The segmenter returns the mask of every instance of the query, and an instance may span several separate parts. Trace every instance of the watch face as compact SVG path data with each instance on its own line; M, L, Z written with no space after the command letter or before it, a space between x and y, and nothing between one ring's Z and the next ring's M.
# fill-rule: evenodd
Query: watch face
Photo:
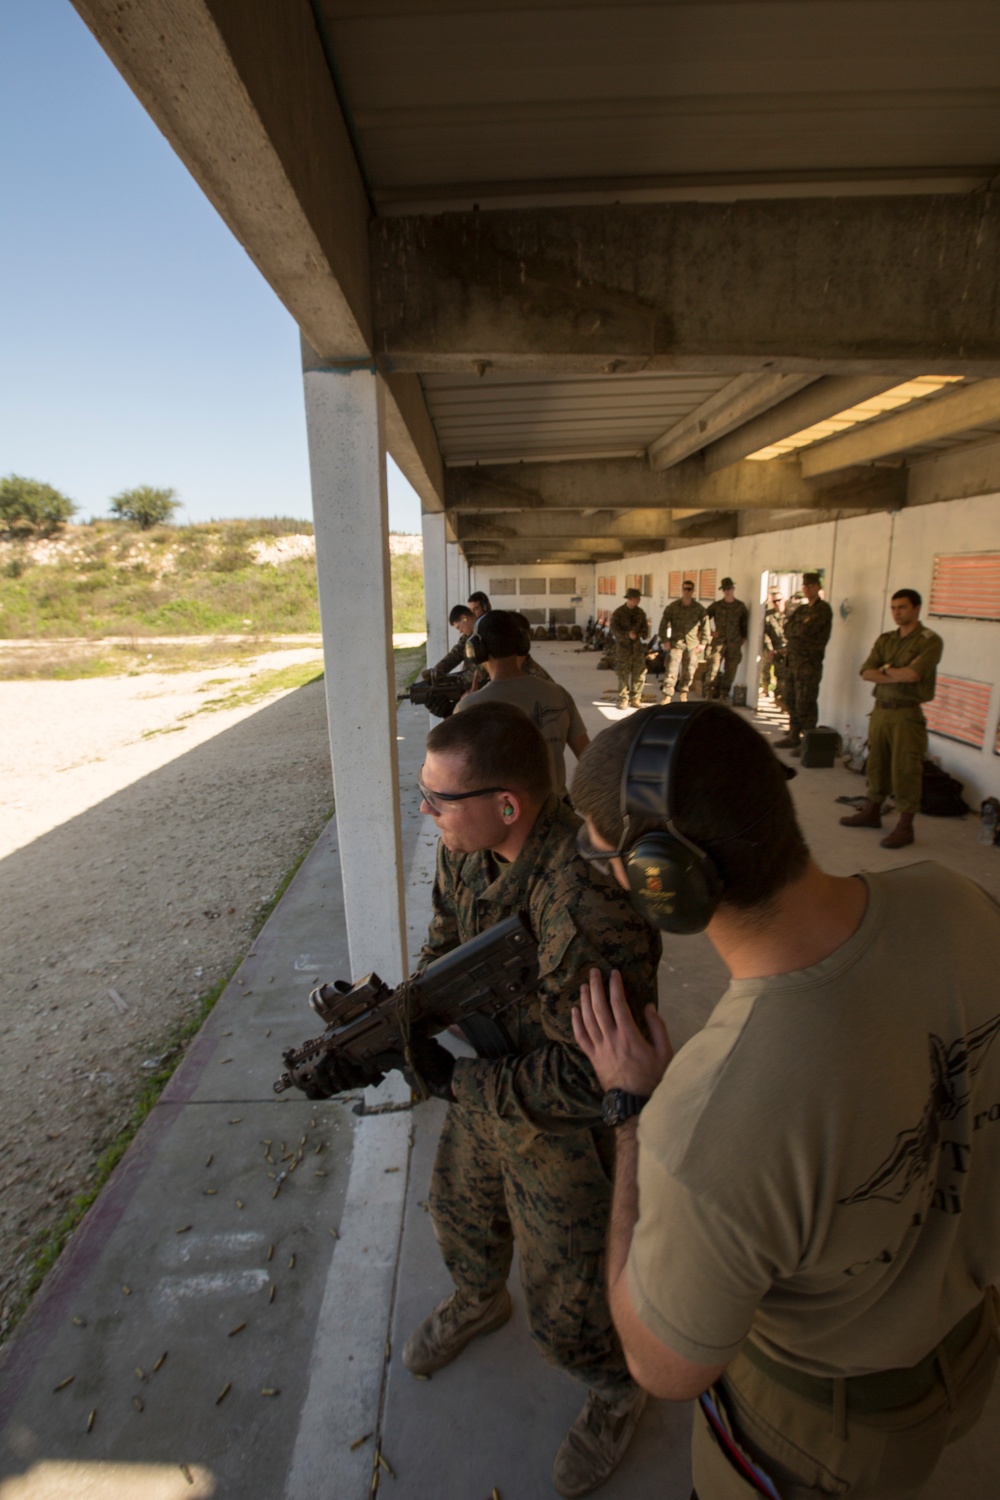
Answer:
M618 1125L624 1116L620 1112L621 1090L611 1090L604 1095L601 1110L603 1123L608 1126Z

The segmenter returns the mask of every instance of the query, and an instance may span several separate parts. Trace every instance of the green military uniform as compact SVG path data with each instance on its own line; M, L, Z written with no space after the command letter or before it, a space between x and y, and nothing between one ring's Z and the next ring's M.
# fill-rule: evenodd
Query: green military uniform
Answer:
M818 597L813 604L803 603L784 621L787 647L787 676L784 695L789 717L789 735L796 737L816 727L818 719L818 691L821 678L824 650L832 629L833 615L830 605Z
M666 606L661 617L658 633L662 647L668 652L661 702L670 703L676 687L682 699L686 698L698 658L708 641L707 610L695 600L686 605L682 599L676 599Z
M781 609L771 604L765 611L763 630L763 646L761 658L760 692L768 695L771 691L771 675L773 670L775 698L782 704L784 700L784 680L787 674L785 661L786 645L784 625L786 620Z
M456 855L440 844L433 897L434 915L419 968L509 915L525 910L539 944L540 979L537 990L505 1019L507 1054L457 1060L452 1085L456 1101L448 1108L433 1173L430 1207L445 1262L457 1286L479 1298L494 1295L507 1280L516 1240L531 1332L547 1358L609 1400L634 1389L611 1320L604 1287L604 1248L610 1204L611 1131L600 1123L601 1088L572 1035L571 1008L591 966L621 969L630 1004L638 1015L654 996L661 943L613 881L594 876L575 851L577 819L551 795L516 861L505 864L487 851Z
M724 600L715 601L708 607L707 615L715 630L715 635L710 645L705 684L706 696L722 699L727 697L742 656L742 648L747 638L748 624L748 613L746 605L735 597L731 603Z
M647 616L640 606L631 607L627 603L619 606L611 616L610 628L615 644L615 665L618 677L618 706L638 706L641 702L647 669L647 648L644 642L649 632ZM635 632L636 639L631 639L630 632Z
M466 688L470 687L475 674L473 664L467 660L467 639L461 633L457 641L437 663L422 674L428 680L433 677L450 674L458 667L463 668L459 674Z
M919 673L919 681L877 683L874 687L875 705L870 719L867 777L869 801L880 803L891 790L899 813L916 813L920 807L924 759L927 748L926 722L920 705L933 699L936 685L936 668L944 649L941 637L919 623L913 631L903 637L898 629L880 634L860 671L907 667Z

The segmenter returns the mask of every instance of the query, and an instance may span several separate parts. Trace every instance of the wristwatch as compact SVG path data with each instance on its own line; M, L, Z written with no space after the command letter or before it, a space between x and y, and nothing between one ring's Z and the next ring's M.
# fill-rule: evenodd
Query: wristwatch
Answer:
M648 1096L641 1096L616 1088L606 1092L602 1100L601 1116L604 1124L611 1127L617 1126L638 1115L648 1100Z

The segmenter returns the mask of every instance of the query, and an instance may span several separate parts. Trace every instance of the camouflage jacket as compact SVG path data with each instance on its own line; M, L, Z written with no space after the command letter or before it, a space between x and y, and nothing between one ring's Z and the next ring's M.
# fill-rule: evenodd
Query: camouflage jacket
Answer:
M430 670L435 674L448 674L458 667L465 669L467 665L466 650L466 637L460 634L456 642L445 655Z
M621 970L630 1006L639 1018L647 1002L655 1002L660 936L640 917L613 878L602 879L576 854L577 817L550 795L516 861L506 864L486 851L456 855L439 843L433 898L434 914L417 969L506 917L524 910L538 942L540 979L537 990L502 1018L515 1051L498 1059L458 1059L452 1087L457 1101L536 1132L557 1134L598 1125L603 1092L589 1064L574 1042L570 1012L591 967Z
M765 648L775 652L785 650L785 617L780 609L769 606L765 612L763 630Z
M611 616L610 629L617 645L628 647L637 644L630 639L630 632L634 631L638 640L645 640L648 635L648 620L645 612L640 606L633 609L624 604L618 607Z
M661 617L658 632L661 644L666 648L683 647L690 650L707 643L709 631L707 623L708 614L704 606L694 600L689 604L685 604L682 599L676 599L666 606Z
M715 601L707 608L707 614L720 641L743 641L747 640L748 622L748 613L746 605L737 598L730 603L724 600Z
M919 673L919 681L912 683L895 681L874 684L873 693L877 706L881 707L923 703L933 700L936 688L936 669L943 651L943 638L919 623L917 629L902 637L898 629L884 633L878 637L868 657L861 667L861 672L886 666L898 668L907 667Z
M832 629L833 617L831 606L819 597L814 604L801 603L785 621L785 633L789 660L793 662L821 662Z

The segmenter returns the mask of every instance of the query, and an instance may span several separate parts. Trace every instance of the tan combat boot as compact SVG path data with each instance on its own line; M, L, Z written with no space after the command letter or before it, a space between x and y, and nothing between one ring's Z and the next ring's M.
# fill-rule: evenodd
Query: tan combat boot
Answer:
M604 1398L591 1390L580 1414L570 1428L555 1456L551 1476L554 1488L568 1500L588 1494L607 1479L624 1456L646 1404L648 1393L636 1386L615 1400Z
M852 815L842 817L840 821L841 825L850 827L881 828L881 801L868 800L860 810Z
M882 848L895 849L906 847L914 842L913 823L914 813L900 812L896 827L884 838L880 842Z
M493 1331L509 1321L512 1309L508 1289L504 1285L496 1293L480 1299L467 1292L458 1289L438 1305L409 1338L403 1348L402 1361L407 1369L418 1375L430 1374L452 1361L474 1337Z

